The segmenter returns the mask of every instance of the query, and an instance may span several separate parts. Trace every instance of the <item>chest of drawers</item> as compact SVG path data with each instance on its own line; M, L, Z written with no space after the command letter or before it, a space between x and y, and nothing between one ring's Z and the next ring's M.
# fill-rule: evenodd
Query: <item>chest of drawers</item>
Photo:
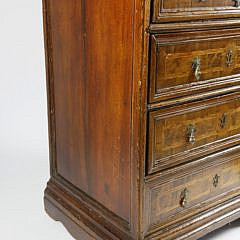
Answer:
M119 1L87 0L43 0L47 82L51 178L48 183L44 195L45 209L52 218L62 222L74 238L81 240L95 239L110 240L195 240L212 231L240 217L240 41L240 1L236 0L215 1L211 0L125 0Z

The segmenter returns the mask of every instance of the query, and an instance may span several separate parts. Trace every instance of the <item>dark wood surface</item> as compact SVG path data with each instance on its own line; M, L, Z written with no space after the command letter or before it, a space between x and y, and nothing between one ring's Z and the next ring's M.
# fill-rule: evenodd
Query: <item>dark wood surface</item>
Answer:
M238 82L240 67L239 62L240 58L239 37L240 30L238 28L233 30L220 30L196 32L180 33L153 35L151 43L151 67L150 90L150 100L155 102L169 98L181 97L192 94L202 92L211 92L210 90L229 88L229 92L231 86L239 85L239 80ZM195 71L193 68L193 61L199 58L199 80L195 75Z
M120 4L111 2L99 11L102 1L86 1L83 7L78 1L50 0L48 4L51 15L49 22L51 27L54 86L54 111L56 119L56 168L58 173L67 180L125 220L130 222L130 151L132 70L132 58L133 30L127 27L132 25L133 3L126 1ZM121 18L121 24L118 23Z
M182 21L197 19L214 19L231 17L235 17L239 16L239 4L234 0L223 0L219 1L209 0L204 1L200 0L153 0L154 4L153 9L153 21L156 22Z
M63 223L75 239L130 240L195 240L212 231L240 217L240 149L239 145L240 73L240 24L239 15L240 11L232 0L216 1L135 0L131 1L43 0L48 100L51 177L47 185L44 196L45 209L52 218Z
M149 232L152 232L157 226L162 233L167 231L163 229L176 220L181 221L188 216L193 215L212 205L220 204L230 196L237 196L240 192L239 178L240 174L240 164L239 155L236 155L240 148L239 146L230 149L224 153L220 154L214 154L208 157L203 158L196 163L194 168L186 167L178 167L171 171L176 173L169 178L167 172L157 178L153 179L150 178L147 184L148 187L146 193L146 215L150 215L146 219L147 228Z
M219 97L189 104L184 104L177 107L173 107L155 111L149 112L149 137L148 142L149 146L148 151L149 173L169 168L179 164L188 162L192 160L220 150L225 149L240 143L240 94L231 94L224 97ZM192 142L191 139L191 128L192 130Z

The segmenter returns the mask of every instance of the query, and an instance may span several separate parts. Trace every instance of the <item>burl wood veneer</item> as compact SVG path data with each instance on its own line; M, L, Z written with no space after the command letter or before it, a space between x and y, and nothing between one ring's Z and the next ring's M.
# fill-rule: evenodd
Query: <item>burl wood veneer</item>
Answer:
M48 100L51 177L47 185L44 198L46 212L54 219L62 222L76 240L100 239L105 240L194 240L240 217L240 41L240 0L213 1L209 0L124 0L118 1L88 0L43 0Z

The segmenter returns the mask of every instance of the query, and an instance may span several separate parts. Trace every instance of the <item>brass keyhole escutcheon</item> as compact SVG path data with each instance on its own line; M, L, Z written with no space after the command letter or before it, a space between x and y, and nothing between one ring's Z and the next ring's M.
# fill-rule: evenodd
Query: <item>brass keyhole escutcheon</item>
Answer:
M230 48L230 50L228 50L227 54L227 58L226 62L228 67L230 67L233 62L233 52Z
M181 192L180 199L180 203L181 207L186 207L187 203L188 203L189 193L188 189L186 188Z
M194 125L190 124L187 128L187 142L193 144L196 142L195 134L196 130L196 127Z
M192 69L193 69L196 80L199 81L201 77L201 59L198 57L197 57L193 59L192 64Z
M218 174L216 174L213 179L213 186L216 187L218 186L220 177Z
M227 114L226 113L222 114L222 117L220 119L220 127L223 128L226 126L227 120Z

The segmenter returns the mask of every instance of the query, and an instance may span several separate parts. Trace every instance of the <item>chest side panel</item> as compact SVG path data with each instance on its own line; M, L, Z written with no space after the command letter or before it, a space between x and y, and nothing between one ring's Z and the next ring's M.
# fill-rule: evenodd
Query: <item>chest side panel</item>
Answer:
M100 0L85 1L69 0L48 0L48 22L50 30L48 34L51 39L51 44L50 48L52 65L52 73L51 80L53 84L51 91L54 101L52 112L55 116L55 152L54 167L57 173L73 185L128 222L130 221L130 187L131 183L130 154L131 132L131 108L133 41L133 20L134 2L125 0L108 2Z

